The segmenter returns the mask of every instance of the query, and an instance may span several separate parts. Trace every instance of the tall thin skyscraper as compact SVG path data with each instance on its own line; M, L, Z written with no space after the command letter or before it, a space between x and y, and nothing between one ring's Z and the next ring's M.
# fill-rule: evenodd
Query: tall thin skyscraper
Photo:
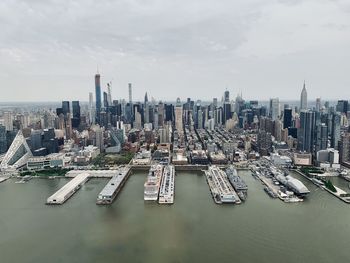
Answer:
M96 121L99 125L100 121L101 103L101 91L100 78L100 74L97 73L95 76L95 89L96 107Z
M175 126L177 130L179 133L183 133L183 107L181 103L180 98L177 98L175 110Z
M132 85L130 82L128 85L129 99L129 103L132 104Z
M307 108L307 93L305 84L305 80L304 83L303 88L301 94L300 106L300 110L306 110Z
M94 124L95 120L93 102L93 94L91 91L89 94L89 118L90 124Z
M112 104L112 99L111 88L112 82L108 83L107 84L107 91L108 97L107 95L108 101L108 105L111 106Z

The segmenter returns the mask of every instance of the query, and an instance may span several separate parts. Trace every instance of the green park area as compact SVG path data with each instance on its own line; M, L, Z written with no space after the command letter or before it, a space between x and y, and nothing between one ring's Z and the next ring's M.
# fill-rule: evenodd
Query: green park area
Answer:
M52 168L48 168L50 169L45 169L37 171L24 171L19 174L22 176L27 176L25 175L36 176L65 176L65 175L69 170L70 169Z
M314 167L303 167L299 170L303 173L308 176L310 176L310 174L324 174L324 171L318 168Z
M120 152L122 153L114 154L109 154L103 153L97 156L92 162L93 165L97 167L101 167L117 165L127 164L130 162L134 155L134 153L130 152Z

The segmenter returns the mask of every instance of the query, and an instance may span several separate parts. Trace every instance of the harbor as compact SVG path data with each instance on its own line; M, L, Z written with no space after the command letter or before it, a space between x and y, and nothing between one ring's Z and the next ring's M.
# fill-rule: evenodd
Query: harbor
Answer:
M304 197L310 193L309 189L305 186L302 182L288 174L288 170L282 170L275 166L267 160L261 160L252 164L251 168L253 176L261 181L264 186L264 191L272 198L278 198L285 203L289 203L302 202Z
M174 166L170 165L168 165L164 167L163 172L163 177L160 188L158 203L161 204L173 204L174 202L175 188L175 170Z
M117 174L112 177L112 178L103 189L99 194L97 198L96 204L101 205L107 205L112 203L118 194L121 190L126 181L127 180L131 170L130 167L123 167L118 170L117 169Z
M205 171L206 179L210 189L213 198L215 203L219 204L226 203L230 203L239 204L242 202L241 201L231 185L228 180L225 173L222 170L215 166L211 166L208 170L209 171Z

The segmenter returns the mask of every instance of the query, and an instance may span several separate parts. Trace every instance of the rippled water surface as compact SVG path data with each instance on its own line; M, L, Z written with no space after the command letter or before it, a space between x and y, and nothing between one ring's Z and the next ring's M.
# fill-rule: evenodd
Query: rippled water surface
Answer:
M305 180L300 178L312 192L303 203L286 204L278 200L270 199L263 190L263 186L246 171L240 171L240 175L245 179L249 187L248 200L240 206L225 205L221 206L214 204L204 177L201 173L192 173L182 172L177 174L175 204L171 206L143 203L143 185L146 173L139 172L131 176L116 200L111 206L103 207L95 205L96 197L108 180L94 179L90 181L62 206L45 206L45 199L66 183L67 179L34 179L25 184L15 184L15 178L0 184L0 262L105 262L279 262L348 262L350 258L350 206L344 203Z

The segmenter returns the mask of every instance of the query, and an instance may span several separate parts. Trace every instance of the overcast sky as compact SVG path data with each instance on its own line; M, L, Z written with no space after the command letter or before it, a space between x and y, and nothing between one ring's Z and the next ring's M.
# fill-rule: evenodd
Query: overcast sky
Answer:
M155 99L174 100L179 97L183 100L188 97L202 99L221 98L225 89L230 90L231 98L242 92L245 99L267 99L274 96L283 99L299 99L304 79L306 80L309 99L320 97L324 99L350 98L350 0L172 0L78 0L74 1L50 0L0 0L0 101L33 101L88 100L88 93L94 91L94 76L98 66L104 89L108 81L112 81L112 95L114 99L127 98L127 83L132 82L134 99L142 99L146 91Z

